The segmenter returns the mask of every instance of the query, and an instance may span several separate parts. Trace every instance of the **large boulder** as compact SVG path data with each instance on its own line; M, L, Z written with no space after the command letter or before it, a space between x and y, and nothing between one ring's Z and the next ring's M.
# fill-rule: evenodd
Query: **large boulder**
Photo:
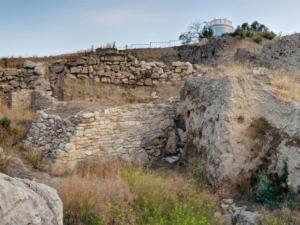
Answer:
M237 76L195 77L187 78L181 93L181 109L186 121L188 154L195 153L201 156L206 162L207 180L216 187L226 184L245 182L258 168L262 168L266 171L282 172L282 168L286 160L288 167L288 183L296 192L300 185L300 172L299 168L300 156L300 103L284 101L276 96L276 90L270 85L271 81L267 75L251 75Z
M29 60L25 60L24 63L23 67L26 69L34 69L35 68L37 64Z
M27 224L36 225L63 225L63 210L62 203L55 190L45 185L36 183L32 181L13 178L0 173L0 225L29 225Z
M274 41L273 41L266 45L264 47L261 54L260 59L263 63L271 67L272 68L284 68L298 72L300 72L300 33L297 34L289 35Z

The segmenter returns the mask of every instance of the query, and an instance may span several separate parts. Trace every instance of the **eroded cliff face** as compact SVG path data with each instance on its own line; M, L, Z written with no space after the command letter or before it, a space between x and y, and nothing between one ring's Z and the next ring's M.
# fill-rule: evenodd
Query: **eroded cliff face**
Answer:
M43 184L39 184L32 181L13 178L0 173L0 225L29 225L27 224L36 225L63 225L63 208L62 203L55 190Z
M271 42L264 46L264 47L260 56L260 61L266 65L273 68L287 69L295 71L299 73L300 71L300 33L296 34L285 36L277 40Z
M206 160L207 180L216 187L221 186L227 182L236 184L248 179L256 171L258 167L263 167L265 171L275 171L280 174L285 160L288 164L289 180L290 186L296 191L300 185L300 172L299 167L300 147L299 143L300 129L298 122L300 118L300 105L297 103L284 101L276 96L276 91L270 84L270 78L266 75L262 75L246 74L242 76L204 77L190 78L186 81L181 93L181 98L182 102L180 108L186 119L187 129L187 138L188 154L196 153Z

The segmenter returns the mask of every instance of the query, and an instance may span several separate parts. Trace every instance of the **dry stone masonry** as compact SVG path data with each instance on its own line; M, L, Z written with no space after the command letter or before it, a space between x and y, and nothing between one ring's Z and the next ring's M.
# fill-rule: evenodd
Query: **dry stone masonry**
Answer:
M160 84L170 84L171 81L180 81L184 79L188 76L194 73L196 69L191 63L177 62L172 63L172 65L167 65L161 62L149 62L141 61L129 55L116 52L112 53L108 53L106 52L95 57L84 57L77 59L67 61L58 61L50 66L50 77L52 88L54 92L54 96L62 100L72 99L73 93L69 94L67 90L78 81L83 83L88 82L90 86L96 86L100 84L107 84L127 86L142 86L151 87Z
M85 89L91 89L91 87L100 88L99 84L109 84L121 86L136 86L153 87L159 84L170 84L170 82L180 81L192 74L200 68L189 63L179 62L173 62L171 66L160 62L150 62L140 61L128 54L123 53L113 49L103 49L98 51L94 57L88 57L76 58L72 60L60 60L48 65L44 63L34 63L30 61L25 61L23 69L18 69L10 68L6 69L0 68L0 97L11 105L16 107L21 106L21 107L34 105L31 94L33 92L39 92L35 96L43 97L42 102L52 102L51 98L45 101L44 97L54 97L59 100L72 100L74 95L84 95L80 89L70 90L77 83L82 84L86 83ZM43 107L47 104L43 103Z
M25 61L23 69L4 69L0 68L0 96L1 100L7 102L13 108L28 108L26 107L40 108L36 102L40 102L42 108L48 107L54 100L51 98L52 92L50 84L48 77L48 66L42 63L36 64L29 61Z
M176 149L169 149L170 152L166 152L166 148L167 144L176 142L176 136L172 135L176 128L174 123L176 107L176 103L168 103L164 104L143 104L122 106L107 108L98 108L76 112L72 115L68 116L61 115L52 111L39 111L37 119L30 130L25 145L30 149L34 149L44 151L47 159L54 161L56 165L63 165L67 169L73 170L78 162L91 157L100 156L114 156L137 163L143 164L169 153L176 153Z

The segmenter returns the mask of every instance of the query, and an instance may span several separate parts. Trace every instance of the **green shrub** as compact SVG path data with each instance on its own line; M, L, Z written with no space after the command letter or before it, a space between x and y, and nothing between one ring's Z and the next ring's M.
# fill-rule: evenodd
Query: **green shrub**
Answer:
M85 212L82 217L82 220L84 224L91 225L104 225L104 222L102 218L98 215L94 215L94 214L89 212Z
M11 124L11 120L6 117L4 117L0 119L0 126L7 128L9 128Z
M255 21L249 25L249 23L243 23L243 24L238 26L232 35L234 36L238 36L242 38L248 37L250 38L254 37L254 41L260 44L261 43L263 38L266 39L271 40L275 38L276 36L277 35L268 28L268 27L263 24L258 23L260 22ZM256 36L261 36L259 37Z
M241 28L237 28L235 32L234 31L234 36L238 36L243 39L245 39L247 36L249 32Z
M281 204L285 203L291 206L293 201L293 195L289 191L287 181L288 183L288 168L286 160L284 163L284 169L282 177L275 173L271 173L267 175L263 175L258 179L254 176L256 178L252 178L254 185L253 191L250 195L250 199L255 202L265 205L272 209L280 207Z
M257 44L261 44L263 42L263 38L259 35L258 34L255 38L254 36L254 40Z
M261 35L262 37L269 40L273 40L276 36L277 35L273 32L262 32Z

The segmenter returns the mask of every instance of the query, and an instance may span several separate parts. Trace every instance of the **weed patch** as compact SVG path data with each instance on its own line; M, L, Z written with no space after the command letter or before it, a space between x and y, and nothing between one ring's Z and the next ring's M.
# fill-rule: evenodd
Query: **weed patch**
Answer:
M135 225L153 224L164 225L180 225L184 224L193 225L212 225L219 224L214 220L215 202L213 197L205 191L199 190L193 182L174 174L168 176L151 171L124 165L118 166L107 163L101 166L99 161L98 166L103 169L99 170L91 169L89 173L80 174L69 177L61 184L57 188L58 192L64 203L65 215L65 224L75 224L98 225L106 224ZM108 173L101 172L107 168ZM94 168L93 164L90 168Z
M271 209L279 208L284 204L290 207L294 206L293 205L293 199L294 199L293 195L289 190L287 182L288 182L288 168L287 163L288 162L284 161L284 166L283 173L280 177L277 173L271 173L264 175L259 178L252 177L252 185L253 187L252 192L250 195L250 200L257 203L264 205Z

